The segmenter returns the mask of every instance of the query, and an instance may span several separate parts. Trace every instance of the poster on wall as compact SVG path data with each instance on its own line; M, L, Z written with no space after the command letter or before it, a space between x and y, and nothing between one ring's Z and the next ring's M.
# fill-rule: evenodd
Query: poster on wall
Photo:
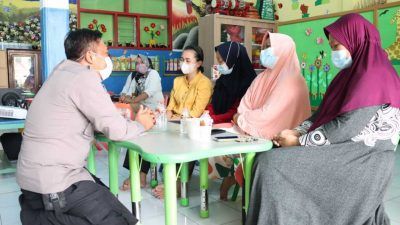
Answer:
M23 43L36 48L40 47L41 34L40 19L40 0L0 0L0 39L1 47L3 48L8 45L18 43ZM71 13L70 14L70 27L72 30L77 28L77 20L76 15L77 9L76 4L76 0L69 0Z

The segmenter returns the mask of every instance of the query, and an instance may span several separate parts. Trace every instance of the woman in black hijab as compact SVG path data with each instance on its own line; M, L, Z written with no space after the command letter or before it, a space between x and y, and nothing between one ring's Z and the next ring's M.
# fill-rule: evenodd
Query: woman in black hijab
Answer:
M214 121L214 124L230 122L237 111L240 101L256 76L254 69L248 55L245 47L236 42L225 42L215 48L218 64L216 68L221 75L216 81L211 103L207 108Z
M220 76L216 81L212 97L212 101L207 108L214 121L214 124L227 123L231 122L237 111L241 99L244 95L254 79L257 77L245 47L236 42L227 42L220 45L215 48L218 64L215 69L219 72ZM227 194L230 187L236 183L234 176L233 162L234 158L231 156L218 156L220 157L209 158L209 166L213 169L208 173L211 179L224 177L220 190L220 200L227 200Z

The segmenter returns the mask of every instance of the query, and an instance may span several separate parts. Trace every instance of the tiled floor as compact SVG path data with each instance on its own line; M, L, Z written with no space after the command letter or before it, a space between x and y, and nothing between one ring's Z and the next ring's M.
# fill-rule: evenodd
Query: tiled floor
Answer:
M199 219L199 204L200 206L198 173L196 171L191 181L189 194L190 198L190 207L182 207L178 206L178 224L197 225L241 225L241 199L240 196L236 202L223 202L219 201L219 181L214 182L210 182L209 198L210 218L204 219ZM19 189L15 179L15 174L8 174L4 175L0 175L0 225L20 225L19 216L19 207L18 203ZM400 225L400 148L396 153L396 168L393 181L385 198L385 204L386 210L390 217L393 225ZM149 188L142 189L142 223L145 225L157 225L164 224L164 215L163 202L157 199L152 196ZM107 155L104 151L97 155L97 174L107 185L108 183ZM127 192L121 192L119 196L120 201L130 209L130 194ZM127 177L128 173L125 169L121 169L120 174L120 183ZM121 157L121 164L124 157Z

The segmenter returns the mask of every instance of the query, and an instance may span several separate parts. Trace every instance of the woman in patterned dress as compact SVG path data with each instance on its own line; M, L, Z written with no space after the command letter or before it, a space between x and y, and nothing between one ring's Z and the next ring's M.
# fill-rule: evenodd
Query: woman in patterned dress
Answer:
M383 208L383 198L391 178L395 159L394 151L399 140L400 124L400 79L382 48L379 33L373 25L358 14L347 14L325 28L325 33L329 40L332 51L332 63L341 70L331 83L318 111L311 117L294 130L286 130L274 137L274 142L281 147L258 155L254 165L254 178L251 191L250 205L246 225L291 225L390 225L389 220Z

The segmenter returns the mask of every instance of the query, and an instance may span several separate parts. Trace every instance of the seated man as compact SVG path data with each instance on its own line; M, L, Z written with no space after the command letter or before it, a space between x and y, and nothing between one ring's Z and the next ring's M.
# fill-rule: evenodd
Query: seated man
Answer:
M100 131L107 137L113 140L126 140L134 138L154 125L154 114L149 110L140 109L134 121L128 121L121 116L115 107L106 91L102 86L101 82L109 76L112 70L112 63L108 56L108 51L102 40L101 32L83 29L69 33L64 43L67 60L62 61L53 71L51 75L36 96L30 107L26 120L26 125L17 167L17 181L22 190L20 198L22 224L49 225L67 224L82 225L94 224L99 225L111 225L136 224L137 220L108 190L105 186L96 183L97 179L91 176L85 168L90 146L94 139L94 130Z

